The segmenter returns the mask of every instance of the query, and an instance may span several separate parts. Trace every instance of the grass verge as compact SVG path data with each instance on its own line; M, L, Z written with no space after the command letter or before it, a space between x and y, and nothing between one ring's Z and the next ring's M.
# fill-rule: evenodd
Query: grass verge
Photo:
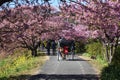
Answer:
M25 55L20 55L20 52L19 55L16 56L16 55L9 56L9 57L0 61L0 80L27 80L27 78L28 78L32 75L36 74L37 71L41 69L40 68L45 62L48 58L47 56L42 56L34 57L30 56L30 52L28 51L25 51L25 53L21 53ZM26 75L28 76L25 76Z

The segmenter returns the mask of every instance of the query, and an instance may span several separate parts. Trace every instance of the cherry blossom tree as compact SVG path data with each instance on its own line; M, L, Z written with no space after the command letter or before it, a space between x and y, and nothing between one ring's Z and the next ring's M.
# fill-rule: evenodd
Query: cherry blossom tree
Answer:
M60 35L61 37L64 37L62 36L64 33L63 33L63 30L66 30L66 31L70 29L72 29L69 22L67 20L66 21L64 17L61 15L62 13L61 12L53 13L52 16L51 16L44 22L46 25L45 26L49 27L49 32L47 33L42 34L44 35L42 38L44 39L48 39L49 38L49 39L53 39L56 40L56 39L59 39ZM47 35L45 36L45 35ZM47 36L47 37L46 37Z
M95 38L99 39L102 43L106 50L105 56L108 62L111 62L112 58L115 53L115 50L118 45L118 41L120 36L120 11L120 1L118 0L60 0L62 3L60 5L61 12L62 14L58 16L50 16L49 18L49 14L51 11L51 7L49 3L50 0L43 0L43 3L46 8L42 7L42 10L37 10L40 8L33 6L35 7L21 7L22 3L18 3L20 2L17 0L13 0L16 5L16 9L12 10L13 9L8 10L10 9L5 10L6 13L4 15L4 11L1 11L0 25L2 25L0 27L2 31L0 32L2 35L1 37L0 35L0 40L4 42L4 37L6 40L6 37L13 34L18 36L17 40L15 39L10 41L16 42L13 40L19 41L23 40L19 37L27 36L30 36L32 35L37 36L39 35L39 37L33 39L38 43L40 38L46 38L42 35L47 35L47 38L52 36L56 34L59 35L61 35L69 39L69 38L73 38L72 36L76 37L77 38L85 38L87 39L88 37ZM23 3L26 5L31 5L29 4L36 5L36 3L39 3L38 0L34 0L31 2L32 0L21 0L26 2ZM5 34L5 33L4 29L5 30L10 33L9 34ZM22 33L25 32L27 33L23 35ZM87 27L81 28L84 26L83 25L88 27L86 28ZM26 37L26 39L31 40L32 38L29 39ZM6 7L7 5L6 6L2 6L2 8ZM12 28L10 27L14 27L14 29ZM28 35L29 32L30 35L29 35Z
M58 14L57 15L53 15L57 13L54 13L55 8L51 7L51 14L46 14L45 11L47 9L44 9L49 7L43 6L31 6L25 5L18 7L15 8L2 11L1 12L1 22L0 27L2 31L1 32L1 46L8 49L6 45L10 44L9 45L14 43L14 46L8 46L12 49L14 49L18 47L26 48L30 50L31 50L33 56L36 56L37 54L37 49L39 45L41 40L45 39L49 39L50 38L54 39L58 38L59 34L58 33L62 31L60 30L66 30L70 28L70 27L66 25L66 22L63 17ZM5 33L6 32L8 33ZM9 42L6 42L7 41Z
M7 47L5 46L5 42L7 46L8 44L7 45L8 41L10 43L17 43L12 47L16 48L14 47L21 47L29 49L32 51L32 55L35 56L37 55L37 49L40 43L40 38L42 33L49 32L50 27L43 26L46 24L44 23L47 17L45 17L44 12L45 8L44 6L22 6L17 8L11 9L10 8L7 12L3 11L1 13L2 17L1 15L1 22L0 27L2 31L1 32L1 46ZM42 10L43 8L44 10Z
M65 14L66 12L66 16L70 17L71 15L75 20L76 24L82 24L90 27L88 28L93 31L92 36L90 37L97 38L103 43L103 44L106 50L105 56L108 62L110 63L114 54L115 54L115 50L118 45L118 41L120 36L120 11L119 6L120 8L120 2L117 0L111 1L113 0L91 0L85 1L87 0L82 1L84 0L79 0L75 1L71 0L71 2L72 3L68 4L64 2L62 7L60 8L62 9Z

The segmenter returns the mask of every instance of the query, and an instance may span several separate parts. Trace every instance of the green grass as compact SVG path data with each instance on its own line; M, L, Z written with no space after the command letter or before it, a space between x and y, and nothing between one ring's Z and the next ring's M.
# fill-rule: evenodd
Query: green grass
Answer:
M10 56L7 58L0 61L0 80L9 80L11 76L16 76L23 75L29 73L30 75L31 72L29 71L38 67L40 68L40 65L41 67L46 60L46 56L42 56L34 57L30 56L30 52L29 51L25 51L25 53L20 55L20 52L19 55L14 55ZM33 75L33 70L32 73Z

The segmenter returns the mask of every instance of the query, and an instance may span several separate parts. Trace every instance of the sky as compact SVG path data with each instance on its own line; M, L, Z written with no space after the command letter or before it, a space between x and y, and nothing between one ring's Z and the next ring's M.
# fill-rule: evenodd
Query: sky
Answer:
M56 7L57 10L59 10L59 6L60 0L51 0L49 1L52 6ZM15 6L15 3L11 2L9 7L12 8L16 7ZM22 0L17 0L21 3L22 3ZM40 2L41 4L41 0L39 0ZM5 5L7 4L2 4ZM2 10L1 8L0 10Z
M58 7L59 0L51 0L50 3L52 3L53 6Z
M59 10L58 6L59 8L59 0L51 0L50 2L52 6L56 7L57 10Z
M56 7L60 6L58 5L59 1L60 0L53 0L49 1L52 6ZM10 8L14 8L15 6L15 5L12 1L10 4ZM41 1L42 0L38 0L40 1ZM21 0L19 0L19 1L20 1ZM22 3L22 2L21 1L21 3ZM41 3L42 2L40 2L40 3Z

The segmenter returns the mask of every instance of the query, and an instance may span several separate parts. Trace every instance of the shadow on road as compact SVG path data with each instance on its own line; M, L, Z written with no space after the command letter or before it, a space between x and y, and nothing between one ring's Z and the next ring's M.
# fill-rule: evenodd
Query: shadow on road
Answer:
M83 75L82 74L80 75L68 75L64 74L66 75L52 74L51 75L49 74L50 75L44 74L40 74L36 75L24 75L16 76L12 76L8 78L0 78L0 80L99 80L98 76L96 75L87 74Z
M35 75L30 78L29 80L99 80L97 75L85 74L87 75L61 75L53 74L49 75L43 74L38 74L40 75Z
M68 59L65 61L89 61L91 60L87 60L79 59Z

